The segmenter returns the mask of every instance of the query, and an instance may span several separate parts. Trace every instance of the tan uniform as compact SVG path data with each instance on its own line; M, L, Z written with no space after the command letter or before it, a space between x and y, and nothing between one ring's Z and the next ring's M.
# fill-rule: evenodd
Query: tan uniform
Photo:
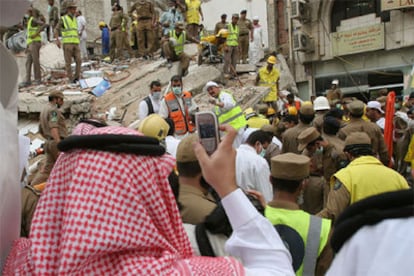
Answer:
M328 112L322 111L318 111L315 113L315 117L312 123L312 125L316 128L319 133L322 133L323 131L324 115Z
M330 89L327 93L326 97L328 100L331 106L334 106L335 100L341 100L342 96L341 90L338 88L334 89Z
M26 186L22 188L21 195L22 208L21 209L21 228L20 237L29 237L31 224L34 213L40 196L40 192L34 189L34 188L30 186Z
M282 153L292 152L293 153L300 154L300 152L298 149L298 141L297 139L300 133L311 126L310 124L305 124L301 122L299 122L299 124L293 127L286 130L282 135L282 142L283 146L282 149Z
M122 12L118 11L114 11L110 20L109 26L111 30L110 37L110 57L112 61L116 58L120 58L122 50L123 44L122 24L123 16Z
M228 22L222 23L222 21L220 21L216 23L214 33L215 35L219 33L218 32L222 29L227 29Z
M337 135L343 140L350 134L354 132L366 132L371 139L372 148L373 152L379 156L379 158L384 165L388 165L389 158L387 149L382 132L379 126L371 122L367 122L360 118L352 118L347 125L340 129Z
M122 44L122 50L126 49L128 52L130 58L133 58L134 56L134 55L130 42L128 38L128 23L129 19L127 15L123 13L122 16L121 28Z
M248 54L249 50L249 45L250 37L249 35L252 30L253 32L253 27L252 22L248 19L244 20L240 18L238 22L239 30L239 44L241 51L240 56L241 54L242 63L247 63Z
M204 194L201 190L189 185L180 184L179 193L179 201L182 207L180 211L183 223L198 224L204 222L206 216L210 214L215 208L217 206L213 198L210 194Z
M31 80L32 66L33 64L33 68L35 81L40 82L41 80L41 76L40 55L41 41L34 41L29 44L27 49L26 50L27 59L26 60L26 78L25 82L30 84ZM43 21L41 21L39 16L36 17L33 17L33 19L31 23L33 28L34 27L38 27L42 29L45 25Z
M67 138L67 131L65 123L65 119L63 115L59 109L53 104L49 103L42 111L40 114L39 131L40 133L46 140L44 147L46 157L46 161L44 165L32 181L31 185L35 185L46 181L56 161L59 152L57 146L57 142L53 138L51 134L51 128L58 128L58 132L61 139Z
M129 13L130 17L134 11L136 11L138 19L137 33L136 35L138 39L138 54L142 56L150 54L151 55L154 49L155 38L154 25L153 27L154 21L155 11L153 3L147 0L138 0L130 9Z
M63 47L65 63L65 68L67 76L70 81L78 80L80 79L81 71L81 55L80 51L79 44L69 43L63 43ZM64 30L64 24L62 20L60 20L55 29L55 35L60 33L63 28ZM71 65L72 63L72 57L75 61L75 74L73 77ZM73 17L75 21L77 21L76 17Z

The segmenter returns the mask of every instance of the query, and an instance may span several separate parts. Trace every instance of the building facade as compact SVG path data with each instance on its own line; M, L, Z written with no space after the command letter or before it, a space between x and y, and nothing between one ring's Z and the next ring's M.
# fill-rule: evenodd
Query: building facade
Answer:
M301 98L307 99L312 95L322 95L330 88L332 79L338 79L340 88L345 95L354 96L367 100L371 97L375 97L379 90L384 88L393 91L400 95L409 93L408 88L414 62L414 1L408 0L372 0L322 1L312 0L308 1L300 0L268 0L269 46L281 52L286 56L296 80Z

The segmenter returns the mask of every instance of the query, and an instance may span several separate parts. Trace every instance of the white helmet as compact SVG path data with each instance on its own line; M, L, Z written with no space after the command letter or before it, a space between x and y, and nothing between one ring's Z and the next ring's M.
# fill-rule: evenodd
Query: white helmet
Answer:
M325 110L329 110L330 108L329 102L327 98L323 96L320 96L316 98L313 103L315 112L316 111Z

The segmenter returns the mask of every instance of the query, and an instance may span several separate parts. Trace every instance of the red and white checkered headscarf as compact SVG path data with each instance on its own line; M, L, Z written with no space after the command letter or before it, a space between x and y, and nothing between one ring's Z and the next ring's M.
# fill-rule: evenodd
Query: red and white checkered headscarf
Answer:
M194 257L189 241L184 229L175 200L167 179L175 163L174 158L168 155L157 157L140 156L131 154L76 149L60 155L50 176L48 184L40 199L32 223L30 239L19 239L7 260L4 275L170 275L244 275L244 269L241 264L232 258L225 258ZM104 127L90 130L88 134L114 134L139 135L136 131L118 127Z

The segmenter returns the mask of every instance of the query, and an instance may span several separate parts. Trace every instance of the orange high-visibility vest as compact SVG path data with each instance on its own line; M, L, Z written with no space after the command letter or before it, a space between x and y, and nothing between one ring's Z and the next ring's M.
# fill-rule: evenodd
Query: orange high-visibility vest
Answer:
M183 135L189 132L191 133L195 131L195 126L191 119L190 115L188 110L191 105L192 94L188 91L184 91L182 97L184 104L184 110L182 110L177 98L173 92L168 92L165 96L165 101L167 105L169 113L169 117L173 120L175 127L175 133L178 135Z

